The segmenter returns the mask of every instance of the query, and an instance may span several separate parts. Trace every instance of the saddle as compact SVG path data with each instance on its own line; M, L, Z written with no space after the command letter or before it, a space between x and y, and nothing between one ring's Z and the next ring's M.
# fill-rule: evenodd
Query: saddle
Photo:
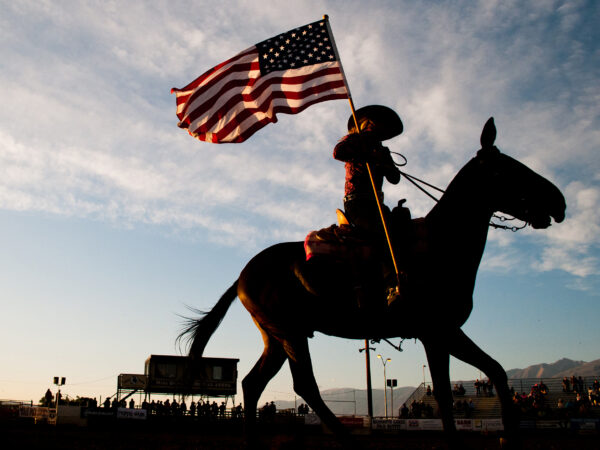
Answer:
M297 277L309 291L315 294L325 294L329 292L338 292L344 286L355 289L360 286L375 288L380 291L383 299L387 294L389 279L397 279L391 267L385 268L384 260L388 257L388 250L381 245L380 238L361 231L350 224L342 211L337 209L338 223L322 229L309 232L304 241L305 261L294 269ZM421 219L411 219L410 214L401 201L392 212L393 225L400 232L401 240L398 254L405 264L412 263L408 259L427 253L427 233L425 221Z
M373 252L372 242L358 232L352 227L342 211L338 209L336 211L339 225L334 224L329 227L309 232L305 239L304 244L307 262L316 256L323 256L338 261L345 261L359 259L368 259L372 256Z

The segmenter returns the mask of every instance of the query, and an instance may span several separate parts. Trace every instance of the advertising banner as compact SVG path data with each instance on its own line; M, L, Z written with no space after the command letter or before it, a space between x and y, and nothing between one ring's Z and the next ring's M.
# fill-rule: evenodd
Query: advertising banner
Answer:
M144 389L147 384L147 376L140 374L120 374L118 377L118 387L121 389Z
M564 427L562 426L561 425L561 421L557 420L538 420L536 423L536 428L539 429L561 429Z
M127 419L142 420L146 420L147 416L147 410L143 409L117 408L117 419Z
M407 430L420 430L421 428L419 419L408 419L406 422Z
M338 418L342 424L349 428L363 428L365 425L365 421L363 417L349 416L338 416Z
M500 431L504 430L504 425L503 427L502 419L498 418L493 418L495 419L483 419L482 422L482 429L486 431Z
M443 430L443 427L441 419L420 419L420 429L423 430L433 431L434 430L439 430L439 431Z
M459 419L455 419L456 429L460 431L469 431L473 430L473 423L472 419L465 419L461 418Z
M481 429L485 431L500 431L504 430L504 424L502 423L502 419L498 418L496 419L484 419L480 422L482 423Z
M472 419L472 431L478 431L478 432L483 430L483 420L481 419Z
M406 420L393 418L388 419L382 418L373 418L372 423L372 429L375 430L387 432L396 432L402 430L406 430Z
M571 428L575 430L586 431L597 431L600 427L600 419L571 419Z

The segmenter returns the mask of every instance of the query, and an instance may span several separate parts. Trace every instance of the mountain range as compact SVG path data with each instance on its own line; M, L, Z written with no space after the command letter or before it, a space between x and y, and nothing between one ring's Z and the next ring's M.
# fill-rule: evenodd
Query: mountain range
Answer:
M531 365L523 369L512 369L507 371L507 375L510 379L529 378L556 378L569 377L573 375L585 377L592 376L600 376L600 359L588 362L582 361L575 361L565 358L563 358L553 363L549 364L544 363Z
M553 363L543 363L531 365L522 369L518 368L507 370L508 379L541 378L556 378L569 377L573 375L585 377L592 376L600 376L600 359L588 362L571 360L567 358L562 358ZM367 391L351 388L338 388L321 391L321 395L331 410L338 415L367 415ZM412 386L406 386L393 389L393 400L392 392L388 389L387 398L388 415L397 415L399 408L417 388ZM372 389L373 405L373 416L385 416L385 398L383 389ZM294 408L303 402L301 398L297 402L282 400L276 401L277 409L283 409ZM464 386L473 385L467 381Z

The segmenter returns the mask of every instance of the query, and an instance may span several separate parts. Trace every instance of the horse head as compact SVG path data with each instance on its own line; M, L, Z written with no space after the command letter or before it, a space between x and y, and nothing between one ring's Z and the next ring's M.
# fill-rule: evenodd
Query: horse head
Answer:
M493 118L490 118L485 125L481 137L481 143L482 147L478 152L475 160L478 164L480 175L490 188L485 195L492 195L491 208L502 213L508 214L529 224L534 228L539 229L548 228L551 224L551 218L558 223L562 222L565 217L566 202L562 193L555 185L523 164L500 152L494 145L496 130Z

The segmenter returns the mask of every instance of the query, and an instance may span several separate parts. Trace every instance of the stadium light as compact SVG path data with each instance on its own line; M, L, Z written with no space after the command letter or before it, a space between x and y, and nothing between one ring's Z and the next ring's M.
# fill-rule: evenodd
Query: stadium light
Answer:
M387 362L391 361L390 357L385 359L380 355L382 354L378 354L377 357L382 360L384 375L384 393L385 411L385 415L386 419L388 417L387 402L387 387L386 366Z

